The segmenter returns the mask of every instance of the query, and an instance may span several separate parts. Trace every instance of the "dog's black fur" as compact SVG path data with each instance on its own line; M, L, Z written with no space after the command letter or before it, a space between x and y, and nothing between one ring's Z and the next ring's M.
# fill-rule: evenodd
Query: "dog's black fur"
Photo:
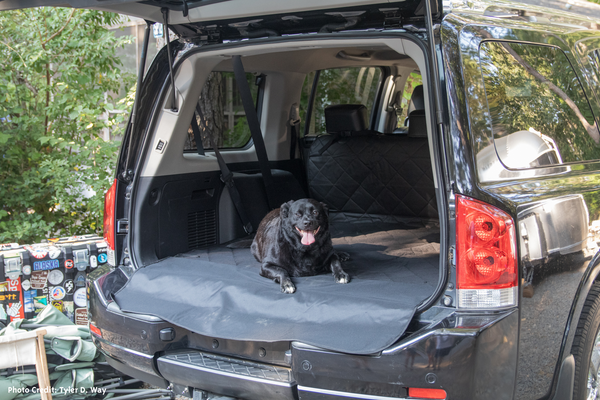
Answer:
M260 275L273 280L280 285L281 291L285 293L294 293L296 288L289 277L311 276L327 270L331 271L337 283L348 283L350 279L349 275L343 271L340 261L340 256L334 252L329 228L328 209L326 205L312 199L302 199L285 203L278 209L272 211L264 217L259 226L251 247L252 254L262 264Z

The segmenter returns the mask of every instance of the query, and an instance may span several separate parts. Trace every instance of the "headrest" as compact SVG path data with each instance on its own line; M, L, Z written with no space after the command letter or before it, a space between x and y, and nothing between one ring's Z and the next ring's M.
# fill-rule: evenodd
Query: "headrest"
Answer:
M411 113L412 111L419 110L425 110L424 101L423 85L419 85L414 88L408 110L408 113Z
M324 112L325 114L326 127L327 133L346 133L364 131L368 129L368 117L367 108L361 104L342 104L340 105L331 105L325 108Z
M416 110L411 112L409 116L408 127L408 137L421 138L426 138L427 136L426 116L424 110Z

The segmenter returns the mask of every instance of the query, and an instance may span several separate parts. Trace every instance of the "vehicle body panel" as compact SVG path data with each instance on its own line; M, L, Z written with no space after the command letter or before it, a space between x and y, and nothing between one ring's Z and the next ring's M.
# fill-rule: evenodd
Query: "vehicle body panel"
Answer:
M454 165L457 192L480 198L507 210L515 218L519 240L521 294L520 298L519 343L519 362L516 393L516 399L541 398L552 393L557 380L559 368L569 354L573 331L570 327L577 322L581 298L585 298L591 272L590 259L597 249L596 243L588 240L591 222L600 216L596 199L600 193L598 163L586 162L553 167L528 169L524 171L507 169L498 161L503 176L474 186L473 175L484 175L490 171L478 169L487 164L477 158L486 153L493 136L479 58L480 44L483 40L496 39L516 41L524 43L543 43L561 48L576 66L571 49L563 39L565 31L578 29L573 26L541 27L540 31L533 31L516 22L502 22L479 16L457 14L448 16L443 23L444 48L447 59L460 59L460 66L448 63L447 78L451 87L451 115L458 116L452 125L455 133L450 141L456 156L448 158L461 161ZM583 75L577 70L578 77L583 81ZM470 116L467 122L464 118L466 113ZM467 103L467 109L459 108Z

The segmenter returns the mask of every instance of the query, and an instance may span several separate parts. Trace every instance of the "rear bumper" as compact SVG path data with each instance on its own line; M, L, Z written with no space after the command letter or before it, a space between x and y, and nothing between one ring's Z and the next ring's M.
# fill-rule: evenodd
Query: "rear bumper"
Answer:
M169 381L183 386L187 386L242 399L296 399L296 384L293 378L291 369L279 366L263 364L197 351L184 351L163 356L158 359L158 368L161 374Z
M419 332L378 355L367 357L334 353L295 343L292 347L292 367L300 399L306 400L352 398L376 398L371 396L394 398L407 398L407 387L442 389L448 394L448 399L512 399L515 385L517 354L518 311L513 310L505 313L490 315L461 315L456 313L444 319L434 327Z
M108 364L117 370L129 376L139 379L143 381L162 388L166 388L169 384L169 382L157 374L153 368L154 362L153 357L142 353L137 352L112 344L93 335L93 342L102 352L105 356Z
M517 360L518 311L514 310L482 315L449 313L377 355L365 356L337 353L295 342L285 344L285 349L267 348L267 356L262 359L249 353L241 357L227 357L227 342L218 338L218 348L214 348L215 339L209 338L203 343L194 338L196 334L174 326L155 317L124 313L114 303L109 304L92 284L90 291L90 322L100 329L101 335L93 334L94 342L107 357L110 364L118 370L158 386L165 386L169 383L242 399L300 399L305 400L342 399L397 399L408 398L407 387L442 389L448 394L448 399L513 399ZM165 329L173 329L175 340L165 340L159 333ZM250 348L256 344L240 342ZM228 354L243 354L231 350Z

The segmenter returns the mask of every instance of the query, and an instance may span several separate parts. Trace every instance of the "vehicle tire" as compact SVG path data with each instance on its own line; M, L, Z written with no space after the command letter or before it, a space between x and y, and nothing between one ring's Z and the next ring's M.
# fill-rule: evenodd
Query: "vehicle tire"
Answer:
M592 286L584 304L580 318L577 326L572 350L575 360L574 400L600 399L600 334L599 330L600 326L600 283L596 282Z

